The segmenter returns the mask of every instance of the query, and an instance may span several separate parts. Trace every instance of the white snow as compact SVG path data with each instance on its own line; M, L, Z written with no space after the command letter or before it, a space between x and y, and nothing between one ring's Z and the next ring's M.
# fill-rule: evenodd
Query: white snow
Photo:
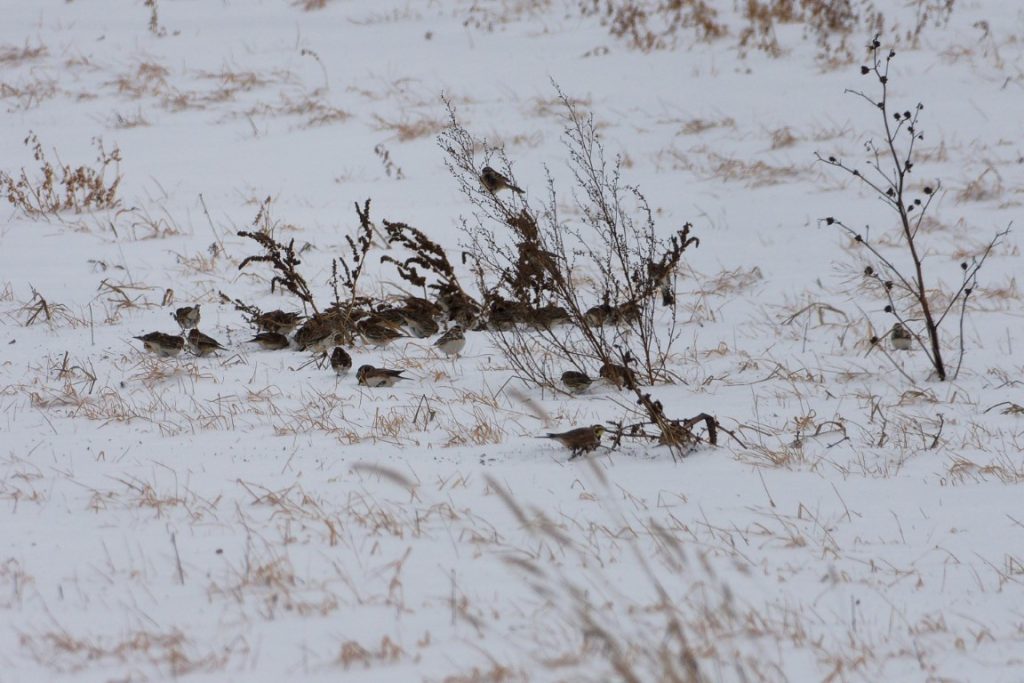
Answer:
M281 680L465 681L628 680L618 661L643 681L667 679L685 641L704 681L1018 681L1024 678L1024 416L1009 409L1024 404L1020 234L1012 231L982 271L963 326L966 356L958 379L938 383L921 351L893 354L904 376L867 339L892 325L880 298L860 288L861 254L825 216L896 239L893 216L872 193L814 159L814 152L862 162L865 139L878 137L878 113L844 89L875 87L856 62L828 66L799 26L778 26L781 56L737 52L737 33L707 43L684 31L673 49L638 52L563 0L332 0L313 12L284 0L158 0L158 36L143 2L7 0L0 12L0 171L39 175L25 136L34 131L51 161L92 166L96 139L121 151L120 209L34 218L0 205L0 681ZM294 296L270 292L270 268L237 266L256 246L238 236L268 196L279 236L305 247L302 269L319 297L329 301L330 264L358 225L353 203L372 198L372 216L416 225L458 255L461 218L472 210L447 172L435 137L445 123L444 94L472 133L504 147L526 192L543 193L546 166L567 198L570 186L555 83L596 117L609 153L627 155L626 180L642 188L666 234L690 220L702 244L686 253L678 295L684 328L672 369L685 381L651 388L674 418L708 412L736 434L676 462L664 448L631 445L574 460L539 434L617 418L632 399L604 386L572 399L520 383L484 332L471 332L462 358L448 361L426 340L352 352L354 362L406 368L414 380L389 389L364 389L295 351L268 352L245 342L253 332L217 292L270 308L299 309ZM1012 2L960 0L944 26L926 25L916 46L905 35L919 2L887 12L900 29L880 39L897 50L889 85L895 107L925 104L915 183L943 181L923 243L930 286L955 290L965 262L1017 217L1024 180L1023 12ZM170 310L201 301L204 330L230 349L212 357L156 359L131 337L155 330L177 332ZM366 292L392 291L397 278L373 250ZM945 325L946 357L957 357L956 322ZM473 15L497 18L490 29L465 23ZM374 149L383 144L395 166L390 175ZM35 291L50 304L33 321ZM832 310L788 317L815 302ZM536 399L547 420L516 397Z

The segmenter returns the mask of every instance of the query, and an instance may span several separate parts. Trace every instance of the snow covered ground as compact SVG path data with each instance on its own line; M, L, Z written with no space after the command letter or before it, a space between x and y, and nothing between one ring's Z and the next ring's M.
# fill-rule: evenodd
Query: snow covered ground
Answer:
M776 25L780 55L737 47L744 22L720 1L731 34L708 42L683 29L667 49L638 51L568 0L445 0L211 1L6 0L0 11L0 172L37 179L39 164L23 141L34 132L52 163L94 166L98 147L120 149L118 208L35 217L0 203L0 682L54 680L408 680L1024 681L1024 401L1020 232L1010 232L983 269L963 327L966 356L957 380L936 382L921 350L892 354L902 373L867 339L892 325L883 300L861 288L860 250L823 217L870 229L890 256L905 265L891 211L851 178L815 160L815 152L861 161L866 138L879 139L878 113L844 89L874 87L859 71L868 35L850 35L855 61L830 64L801 25ZM677 294L685 328L671 369L684 381L651 389L675 417L708 412L737 435L676 462L664 448L630 446L574 460L539 434L618 418L629 399L606 385L575 399L520 384L486 333L472 332L461 360L445 360L426 340L352 352L356 362L405 368L413 380L391 389L364 389L295 351L270 352L244 342L253 332L219 291L263 307L298 310L294 296L270 292L270 268L237 267L256 245L240 236L268 196L279 235L304 249L302 267L317 296L329 301L330 264L359 224L352 204L371 197L373 217L414 224L457 254L469 206L446 170L436 137L446 123L445 94L470 132L504 148L527 192L543 192L545 166L568 195L569 177L555 84L594 115L609 153L623 154L626 181L640 185L666 233L690 220L702 244L686 253ZM921 1L890 11L881 41L896 48L889 94L899 110L922 102L923 141L912 182L943 181L923 242L930 287L955 290L966 262L1017 217L1024 190L1024 12L1012 2L958 0L947 22L907 36ZM169 311L202 302L203 330L229 347L213 357L158 359L131 337L176 328ZM389 292L395 270L374 264L365 290ZM958 355L957 324L946 322L947 355Z

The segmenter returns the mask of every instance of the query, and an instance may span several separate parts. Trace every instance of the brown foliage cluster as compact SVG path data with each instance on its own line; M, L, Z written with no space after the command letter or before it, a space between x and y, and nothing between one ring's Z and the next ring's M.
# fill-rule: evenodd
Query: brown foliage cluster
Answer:
M252 263L270 263L276 273L271 279L271 292L279 285L299 298L304 304L317 311L313 296L306 281L297 268L301 263L295 252L294 239L285 244L277 241L268 231L239 231L237 235L251 239L263 248L263 253L246 257L239 265L240 271ZM258 225L269 222L269 206L272 199L268 198L262 202L254 224Z
M120 151L116 146L109 153L98 138L94 140L98 153L95 167L83 165L74 167L59 160L51 162L36 134L30 132L23 143L32 149L34 158L40 165L38 177L30 177L23 167L17 177L0 170L0 190L14 207L31 217L47 217L70 211L78 214L93 210L114 208L120 203L117 194L121 178L119 171Z
M804 39L813 40L819 49L818 58L830 64L847 63L854 59L860 49L853 37L885 30L898 31L916 46L926 26L945 24L954 8L956 0L911 0L905 3L914 14L907 26L885 25L887 5L879 0L739 0L727 3L710 0L575 0L571 6L580 16L597 18L612 36L623 41L633 49L648 51L671 49L688 39L700 42L710 42L735 34L741 53L757 50L779 57L788 47L780 42L776 29L780 25L801 26ZM483 7L484 3L474 3L466 12L465 26L492 31L497 24L513 20L529 13L522 9Z

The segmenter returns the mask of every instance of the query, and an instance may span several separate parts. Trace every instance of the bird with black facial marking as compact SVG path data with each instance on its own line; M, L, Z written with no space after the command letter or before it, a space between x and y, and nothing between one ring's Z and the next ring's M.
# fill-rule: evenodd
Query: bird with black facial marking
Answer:
M910 350L912 346L913 337L909 330L903 325L897 322L893 326L890 335L891 344L895 350Z
M457 356L465 346L466 340L463 329L461 325L456 324L446 331L433 345L441 350L447 356Z

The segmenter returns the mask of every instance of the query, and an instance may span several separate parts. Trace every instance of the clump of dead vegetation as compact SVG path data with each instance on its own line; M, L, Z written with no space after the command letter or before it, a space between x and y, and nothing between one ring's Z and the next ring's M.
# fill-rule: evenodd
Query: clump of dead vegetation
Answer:
M252 263L269 263L275 272L271 280L271 293L279 286L295 295L304 305L308 305L315 313L317 310L313 295L306 280L297 269L301 262L296 254L294 238L286 244L275 239L269 227L272 223L270 217L270 208L271 198L267 197L261 204L254 222L258 229L250 231L239 231L237 235L253 240L263 249L263 253L249 256L243 259L237 269L243 270Z
M450 125L439 138L449 170L474 209L472 219L462 219L467 242L464 256L475 275L483 306L476 328L489 331L496 346L522 379L538 386L563 390L562 372L570 369L586 379L593 375L635 395L636 404L614 428L614 446L629 438L653 440L671 447L674 455L684 454L701 440L692 429L697 423L706 424L708 442L717 442L717 423L712 417L686 420L670 417L642 386L675 380L666 364L680 332L675 295L678 269L685 251L700 244L688 224L666 235L658 230L644 194L621 179L622 160L607 161L592 115L581 113L570 98L559 92L565 123L564 140L575 185L573 195L580 221L562 219L554 180L549 174L540 208L534 208L528 195L517 187L512 164L499 149L473 137L460 123L449 102ZM480 169L498 166L508 188L488 189ZM582 387L565 384L570 392Z
M874 95L858 90L847 90L878 110L881 140L866 140L867 160L861 164L836 157L816 155L819 161L845 172L871 191L893 212L897 226L897 235L892 242L910 262L910 269L883 251L882 241L887 235L872 239L870 229L858 231L836 217L826 217L824 223L841 228L863 252L866 262L863 268L864 284L884 301L883 310L893 321L885 326L894 349L905 350L916 346L927 356L936 378L942 381L957 377L965 355L964 322L969 298L977 287L978 274L993 250L1009 232L1009 227L996 233L984 247L959 264L961 275L959 286L950 292L929 284L925 277L924 261L927 250L922 243L921 226L942 186L938 180L920 185L910 182L915 169L916 147L925 137L920 122L923 105L919 103L911 109L902 110L892 104L889 97L890 67L896 55L895 50L883 51L877 34L869 46L869 63L860 69L862 76L869 76L878 86ZM941 333L947 320L958 326L958 353L955 365L944 358ZM884 349L876 334L870 341Z
M911 0L906 4L903 25L892 19L890 8L877 0L744 0L732 3L723 3L710 0L569 0L567 10L582 17L597 19L612 36L634 49L645 52L672 49L688 41L706 43L734 36L741 55L756 51L778 58L791 48L780 39L779 27L797 26L802 28L802 37L817 45L819 62L833 66L851 62L858 52L855 36L885 30L902 35L915 47L926 27L945 25L953 11L956 0ZM473 3L465 11L464 26L491 31L499 25L531 17L550 7L550 2L537 1L490 6L485 3Z
M98 153L95 166L84 165L74 166L62 162L54 150L53 155L57 161L51 161L35 133L30 132L23 143L32 150L34 159L39 165L38 173L31 174L23 168L15 175L0 170L0 190L11 205L28 217L53 218L64 212L79 214L95 210L115 208L121 203L117 195L121 179L120 170L121 155L118 146L108 151L99 137L93 141Z

